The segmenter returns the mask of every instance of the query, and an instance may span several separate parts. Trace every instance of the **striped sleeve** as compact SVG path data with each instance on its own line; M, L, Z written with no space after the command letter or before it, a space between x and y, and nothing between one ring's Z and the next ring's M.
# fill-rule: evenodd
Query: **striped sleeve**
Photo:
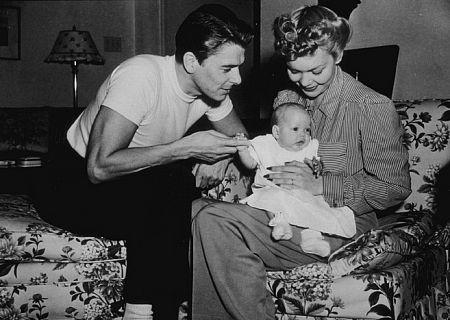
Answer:
M410 180L407 150L402 143L403 130L397 113L391 101L387 100L382 102L370 103L365 103L360 113L360 133L364 170L357 174L346 178L345 184L346 203L357 215L374 210L383 210L400 203L410 194Z

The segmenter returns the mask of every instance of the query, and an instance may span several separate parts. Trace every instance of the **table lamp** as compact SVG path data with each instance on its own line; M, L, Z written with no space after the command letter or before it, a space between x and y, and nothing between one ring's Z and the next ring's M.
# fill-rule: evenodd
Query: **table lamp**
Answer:
M60 31L51 52L44 61L48 63L66 63L71 64L73 79L73 106L78 108L77 78L78 68L78 64L84 63L85 64L95 64L97 65L104 64L104 60L99 53L93 40L89 32L85 31L76 30L75 26L73 26L72 30L66 30Z

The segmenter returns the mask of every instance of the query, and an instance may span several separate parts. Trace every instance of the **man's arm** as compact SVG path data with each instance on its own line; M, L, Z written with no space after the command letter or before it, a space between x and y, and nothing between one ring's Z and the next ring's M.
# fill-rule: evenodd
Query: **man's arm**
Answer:
M232 109L230 113L224 118L218 121L211 121L212 127L219 132L220 132L228 136L233 137L238 133L242 133L246 136L248 137L248 133L239 117L237 115L234 109Z
M124 117L117 112L105 106L101 106L92 127L86 154L88 175L91 181L95 183L109 180L150 167L169 163L175 161L193 157L208 162L214 162L234 154L237 146L246 145L246 141L239 141L212 130L208 131L197 132L171 143L147 147L133 148L128 147L137 129L137 125Z
M232 159L231 155L230 157L224 159L213 164L203 164L198 165L195 171L196 179L196 186L205 189L213 187L219 184L224 178L228 166ZM224 118L218 121L211 121L211 124L214 129L230 137L234 137L238 133L242 133L246 136L248 136L247 131L233 108L230 113Z

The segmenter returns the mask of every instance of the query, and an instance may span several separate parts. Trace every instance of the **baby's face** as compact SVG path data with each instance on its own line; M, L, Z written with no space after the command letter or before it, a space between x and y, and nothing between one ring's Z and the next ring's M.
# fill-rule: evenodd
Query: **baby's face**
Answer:
M287 150L292 151L299 151L306 147L309 143L311 139L310 132L311 121L306 111L300 110L293 108L288 108L285 112L281 120L278 125L274 126L273 131L275 137L281 147ZM274 128L278 126L278 129Z

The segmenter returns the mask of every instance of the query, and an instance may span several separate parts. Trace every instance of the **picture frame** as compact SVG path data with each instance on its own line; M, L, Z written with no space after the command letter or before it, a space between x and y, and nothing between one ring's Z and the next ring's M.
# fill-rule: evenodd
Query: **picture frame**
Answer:
M20 60L21 51L20 44L20 29L21 25L20 20L20 7L4 6L0 6L0 59L13 60Z

